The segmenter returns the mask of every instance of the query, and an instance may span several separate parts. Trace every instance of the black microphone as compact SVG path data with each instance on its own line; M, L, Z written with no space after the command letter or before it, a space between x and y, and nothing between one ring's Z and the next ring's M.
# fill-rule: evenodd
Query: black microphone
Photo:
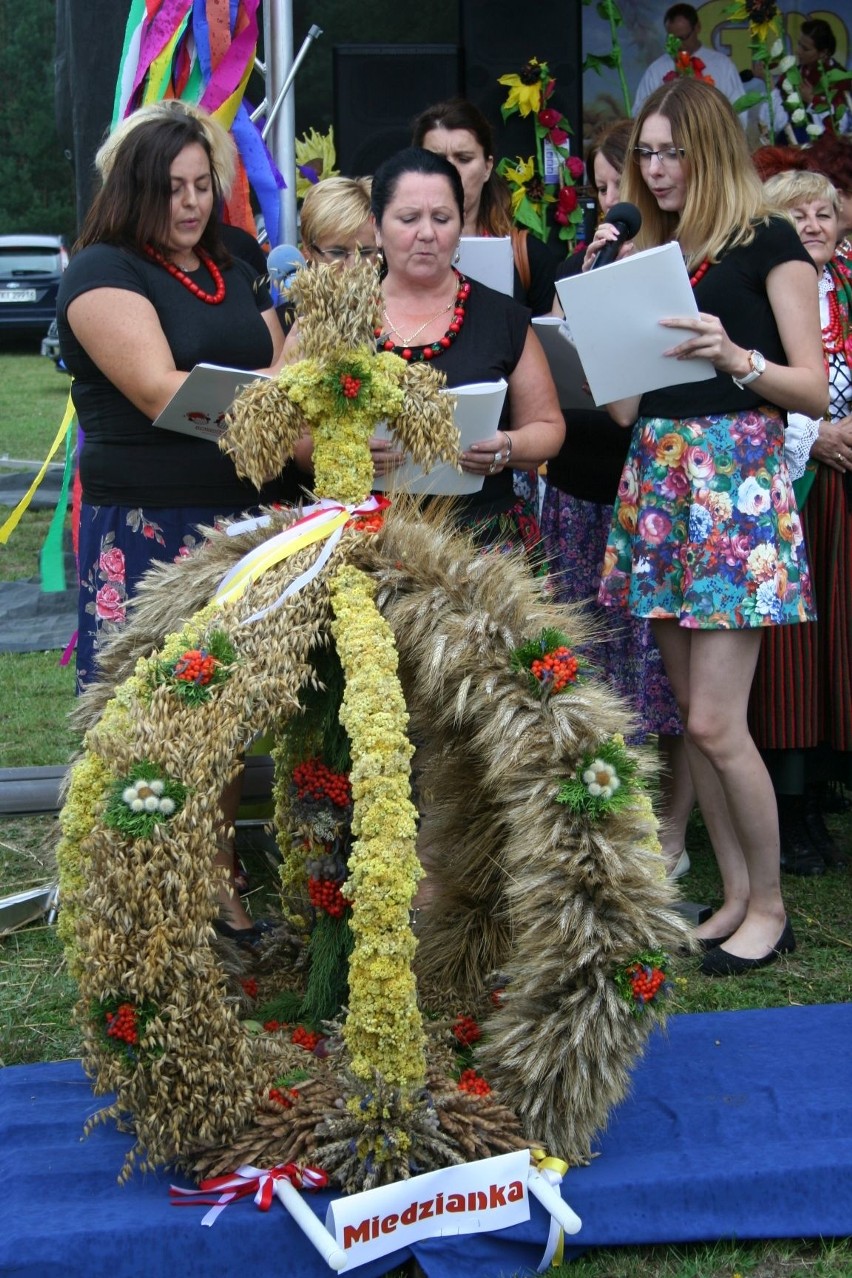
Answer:
M635 205L624 201L613 206L603 220L616 227L620 233L618 240L606 242L595 258L590 269L594 269L614 262L622 245L636 235L641 227L642 222L641 213Z

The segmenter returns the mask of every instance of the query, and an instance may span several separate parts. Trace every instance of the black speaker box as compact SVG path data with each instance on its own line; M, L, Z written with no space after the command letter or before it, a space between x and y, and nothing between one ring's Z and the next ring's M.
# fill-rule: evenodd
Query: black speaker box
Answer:
M410 144L412 119L429 104L460 94L461 89L460 54L457 46L441 44L341 44L333 47L334 128L339 170L346 176L370 176L383 160L398 150Z
M501 75L519 73L524 64L534 57L547 64L556 85L550 104L566 116L571 127L571 154L582 156L582 6L579 0L560 5L549 3L519 7L516 0L460 0L460 38L463 49L464 95L485 114L495 131L495 144L498 156L532 155L534 147L533 131L529 119L516 114L503 123L500 109L510 90L497 82Z

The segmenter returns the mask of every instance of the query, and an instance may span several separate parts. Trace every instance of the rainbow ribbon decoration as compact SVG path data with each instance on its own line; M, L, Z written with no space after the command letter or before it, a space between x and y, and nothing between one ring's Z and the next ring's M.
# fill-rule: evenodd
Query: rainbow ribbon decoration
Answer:
M231 220L251 231L253 225L248 195L249 184L255 191L264 217L270 244L277 244L279 233L278 191L286 185L244 102L245 89L254 65L259 36L258 19L260 0L132 0L118 73L113 112L113 126L139 106L171 97L197 103L233 134L242 168L228 207Z

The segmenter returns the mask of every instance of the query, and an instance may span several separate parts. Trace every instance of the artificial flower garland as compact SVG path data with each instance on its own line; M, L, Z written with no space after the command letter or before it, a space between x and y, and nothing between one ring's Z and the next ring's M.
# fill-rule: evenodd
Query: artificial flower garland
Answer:
M547 63L531 57L518 74L506 74L497 81L510 89L501 111L504 120L518 111L523 117L532 116L534 128L535 154L525 160L518 156L515 163L505 156L496 169L510 184L513 218L545 242L549 239L548 206L553 206L553 217L559 228L559 237L569 247L574 243L583 220L583 211L579 205L575 183L584 177L583 159L569 155L570 124L560 111L549 105L556 85Z

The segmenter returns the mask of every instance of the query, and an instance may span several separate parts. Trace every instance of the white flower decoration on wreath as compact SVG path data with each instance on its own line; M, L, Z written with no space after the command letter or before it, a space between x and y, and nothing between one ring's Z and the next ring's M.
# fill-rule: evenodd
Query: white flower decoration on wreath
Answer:
M600 758L595 758L592 763L582 774L582 778L591 796L606 799L612 798L621 783L614 766Z
M122 799L133 813L150 813L159 812L165 816L171 816L175 810L175 804L173 800L163 794L164 788L164 782L160 780L148 780L141 777L123 790Z

